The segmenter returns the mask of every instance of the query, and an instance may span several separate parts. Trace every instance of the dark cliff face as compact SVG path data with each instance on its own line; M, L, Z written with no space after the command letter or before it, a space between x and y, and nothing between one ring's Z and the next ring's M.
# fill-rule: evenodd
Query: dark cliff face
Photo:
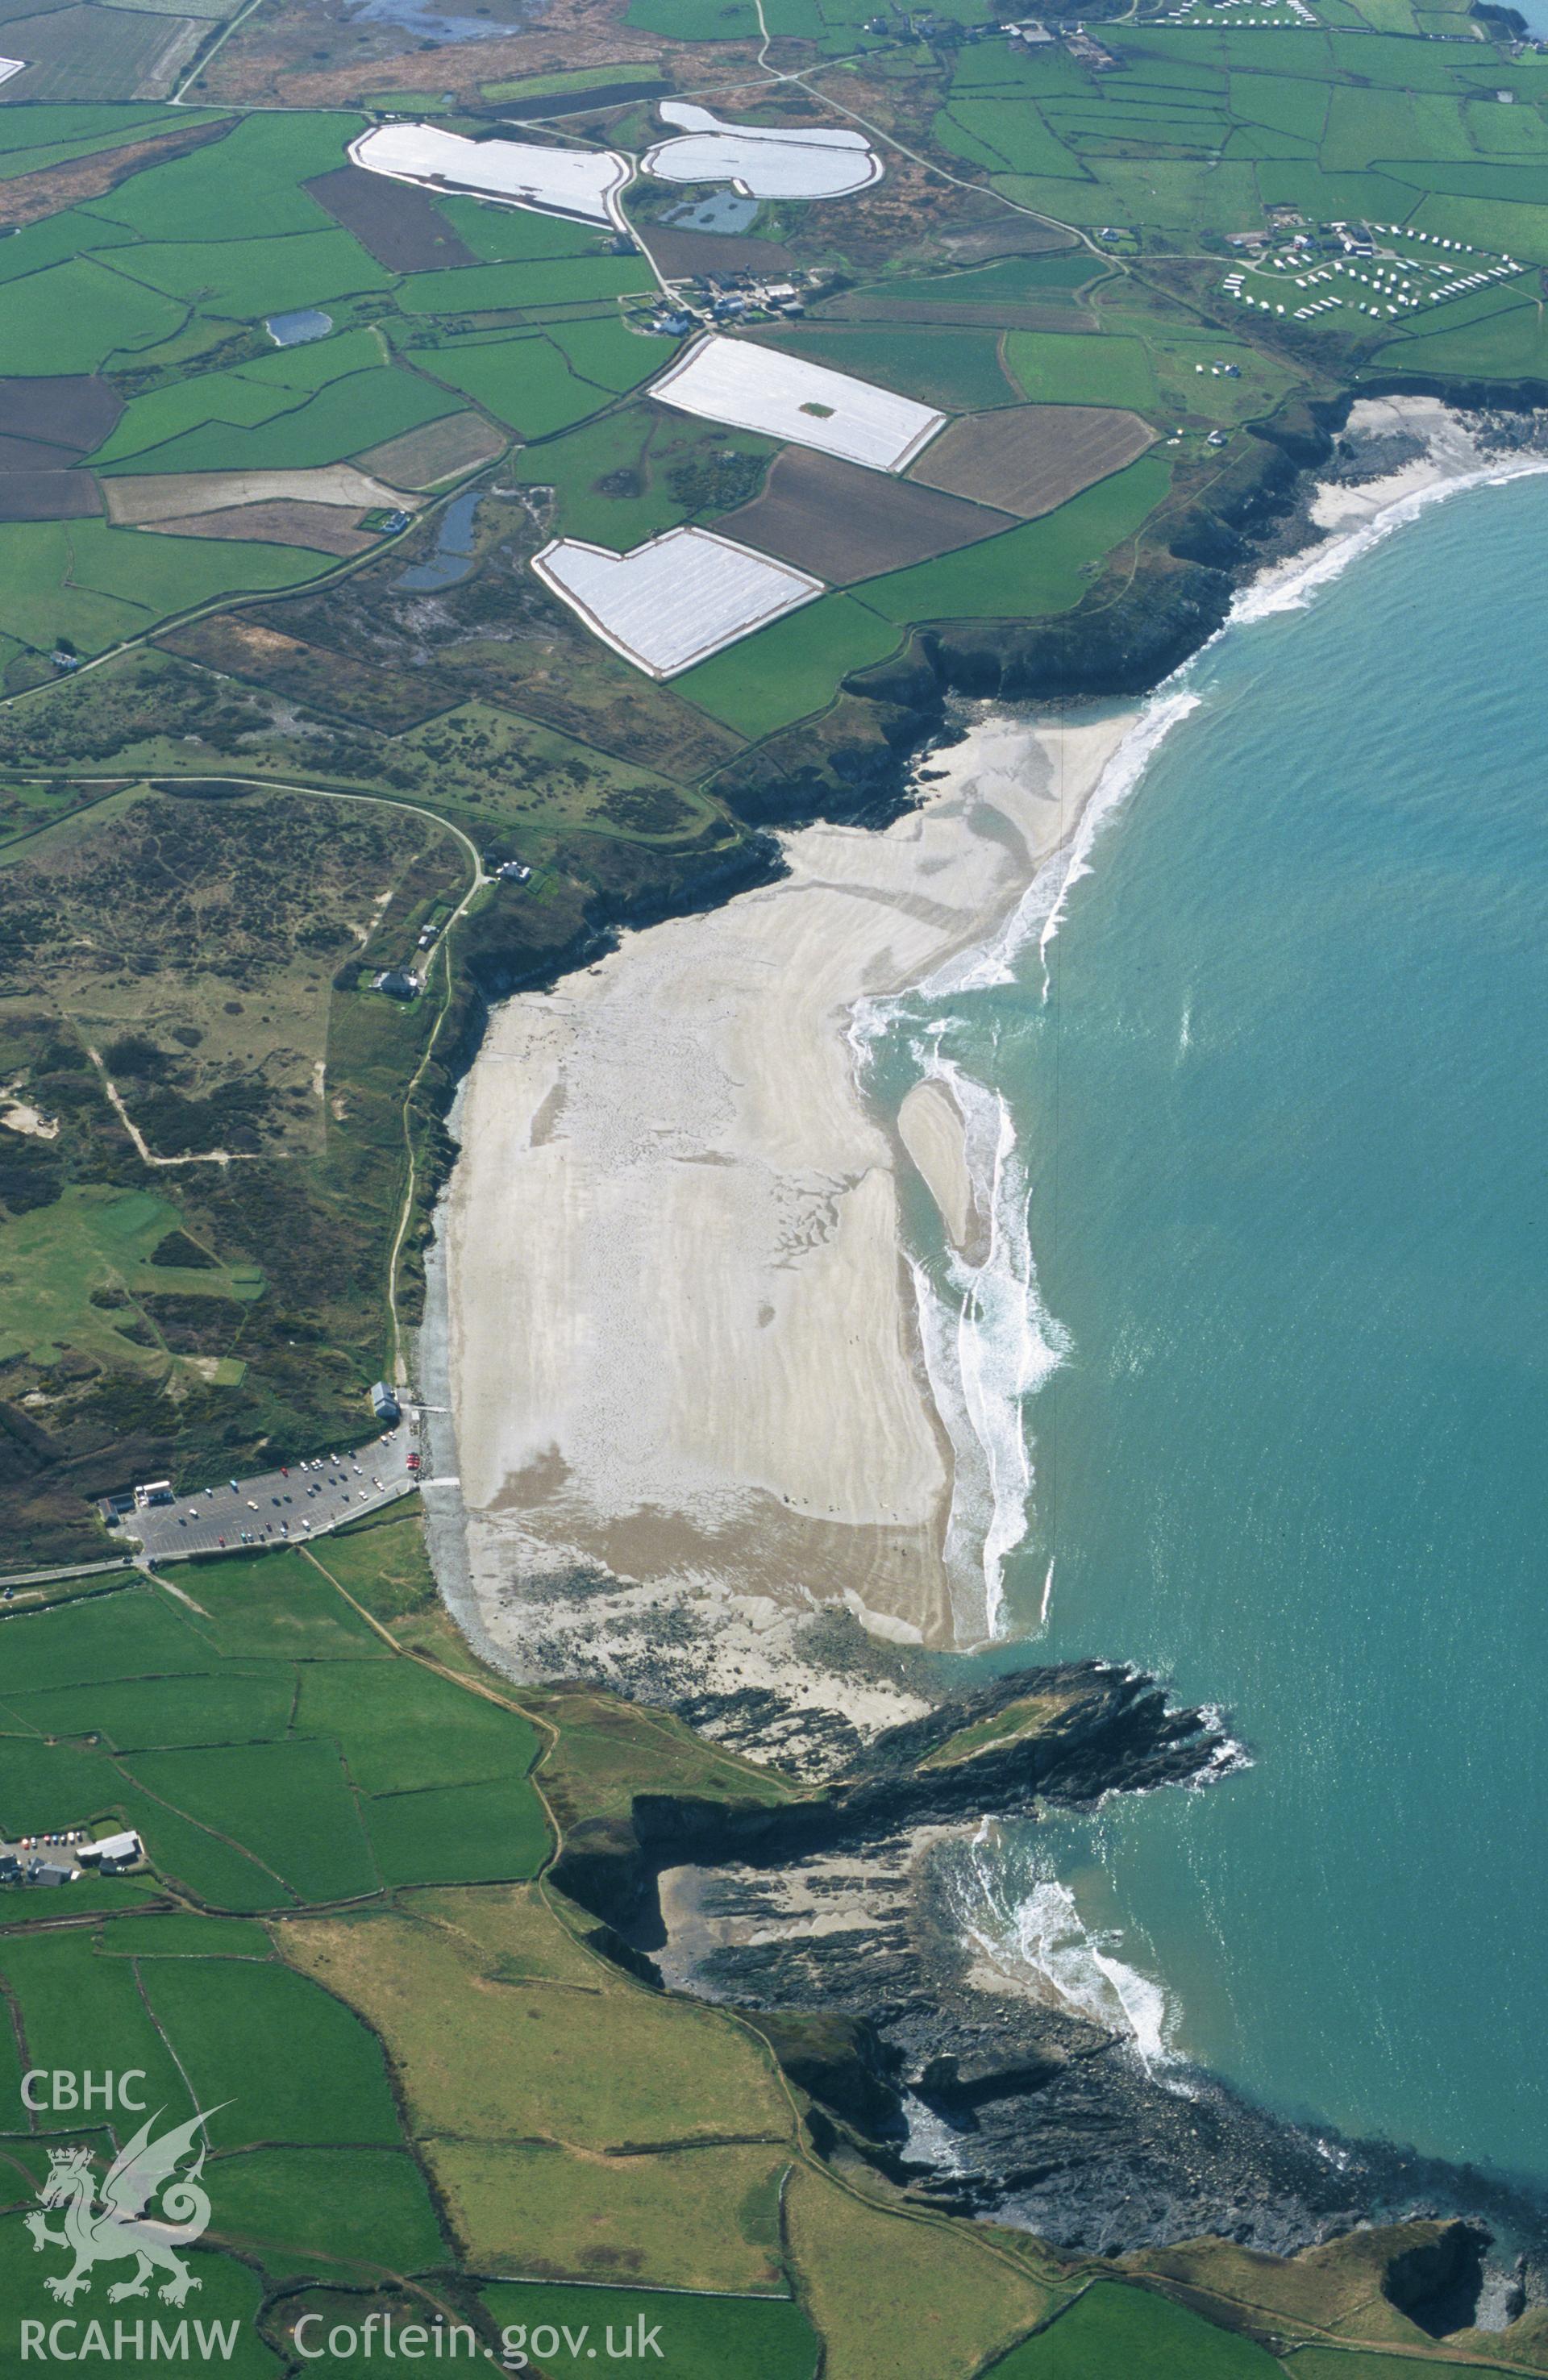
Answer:
M672 1985L743 2010L811 2100L818 2144L865 2157L928 2202L962 2213L995 2213L1063 2247L1112 2253L1213 2233L1285 2254L1370 2217L1434 2203L1538 2235L1541 2211L1515 2193L1382 2145L1325 2141L1255 2108L1209 2075L1142 2054L1135 2038L1076 2010L1026 1969L1002 1969L964 1923L963 1873L984 1822L1033 1817L1042 1803L1087 1807L1109 1792L1226 1780L1238 1754L1212 1716L1171 1707L1152 1679L1091 1662L1010 1672L879 1738L835 1784L778 1804L641 1793L627 1816L582 1824L567 1835L552 1880L603 1924L595 1939ZM1464 2294L1467 2276L1415 2265L1412 2296Z
M668 1867L735 1861L767 1866L878 1841L907 1828L1029 1812L1040 1798L1086 1804L1111 1791L1187 1782L1214 1774L1227 1757L1228 1742L1219 1726L1196 1710L1173 1710L1153 1680L1107 1665L1089 1662L1008 1673L879 1737L838 1782L805 1799L772 1805L652 1794L636 1795L629 1818L588 1822L569 1833L553 1872L555 1881L584 1908L622 1930L650 1928L656 1876ZM974 1739L1021 1706L1030 1706L1026 1724L1014 1733Z

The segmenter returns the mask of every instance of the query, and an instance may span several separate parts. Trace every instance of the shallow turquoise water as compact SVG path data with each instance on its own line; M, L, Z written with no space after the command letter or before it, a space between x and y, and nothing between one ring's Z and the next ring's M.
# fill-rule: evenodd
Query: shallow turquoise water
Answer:
M1548 2174L1548 479L1457 496L1362 555L1303 609L1233 631L1192 668L1199 709L1171 733L1070 891L1044 976L1035 941L1017 959L1015 985L909 1003L969 1077L1006 1095L1027 1168L1036 1279L1064 1359L1026 1403L1035 1474L1030 1532L1006 1568L1012 1623L1054 1656L1096 1653L1161 1669L1186 1697L1225 1704L1255 1765L1213 1791L1131 1800L1054 1836L1078 1949L1104 1950L1148 2027L1284 2110L1448 2155ZM898 1087L900 1032L879 1062L878 1085Z

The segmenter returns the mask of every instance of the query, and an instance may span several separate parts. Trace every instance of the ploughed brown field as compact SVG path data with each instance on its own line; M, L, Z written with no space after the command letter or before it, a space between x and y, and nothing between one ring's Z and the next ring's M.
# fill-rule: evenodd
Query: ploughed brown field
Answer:
M100 516L103 510L102 493L93 477L83 469L0 468L0 521L12 522L61 520Z
M58 376L36 379L0 379L0 522L24 522L91 517L102 514L104 497L92 475L73 467L107 436L122 408L121 400L105 382L88 376Z
M0 441L36 441L79 455L94 451L106 438L121 413L123 400L106 382L94 376L74 375L29 378L0 378Z
M360 467L396 489L412 492L425 491L498 455L507 441L475 412L454 413L403 433L367 451L359 458Z
M728 276L744 271L762 277L787 273L796 263L791 250L778 243L733 234L702 233L657 223L636 223L632 228L659 271L670 280L713 274Z
M932 442L908 476L914 483L936 489L1030 519L1049 513L1069 498L1135 460L1158 434L1136 414L1123 409L1057 406L1023 406L961 417Z
M439 212L429 194L421 189L347 164L305 184L311 195L387 270L403 273L473 264L479 261Z
M354 525L359 516L329 504L284 500L240 505L149 522L142 525L152 533L293 545L347 558L365 551L378 540ZM4 482L0 480L0 502L4 501Z
M714 524L723 533L837 584L850 583L934 557L1003 531L1009 525L1006 513L806 450L788 447L774 458L760 496Z

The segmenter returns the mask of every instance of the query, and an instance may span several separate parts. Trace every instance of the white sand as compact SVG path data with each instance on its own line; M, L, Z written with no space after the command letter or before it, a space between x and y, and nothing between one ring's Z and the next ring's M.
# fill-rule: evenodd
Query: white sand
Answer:
M931 1078L912 1086L900 1104L896 1124L904 1148L932 1195L951 1245L973 1262L981 1262L985 1219L980 1215L967 1155L965 1121L947 1084Z
M861 1103L847 1032L857 1000L901 990L997 927L1070 828L1128 720L1045 727L1002 717L935 760L941 774L921 807L884 832L819 825L786 838L789 879L702 916L656 925L553 994L520 995L497 1013L467 1088L447 1228L452 1385L473 1578L491 1632L510 1644L555 1601L577 1564L669 1595L710 1597L764 1633L780 1609L842 1600L881 1635L940 1645L955 1634L942 1543L952 1488L949 1447L927 1393L898 1238L896 1144Z

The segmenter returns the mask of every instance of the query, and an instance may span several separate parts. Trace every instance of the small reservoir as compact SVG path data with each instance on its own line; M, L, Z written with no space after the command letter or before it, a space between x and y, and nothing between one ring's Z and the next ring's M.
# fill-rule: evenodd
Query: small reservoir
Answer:
M265 329L278 346L288 347L315 341L328 335L334 328L333 317L318 310L301 310L274 315L266 319Z

